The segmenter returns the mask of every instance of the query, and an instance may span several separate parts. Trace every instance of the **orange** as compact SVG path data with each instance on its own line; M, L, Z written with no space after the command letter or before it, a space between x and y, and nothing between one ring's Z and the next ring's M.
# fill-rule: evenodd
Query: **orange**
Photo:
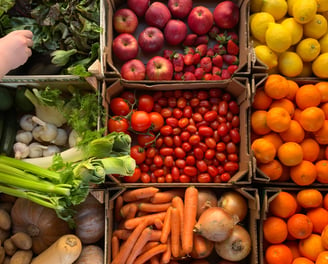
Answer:
M318 130L314 132L314 135L315 139L319 144L324 145L328 144L328 120L324 120L323 126Z
M310 138L305 138L300 144L302 148L303 152L303 159L306 160L313 162L318 158L320 150L320 146L319 145L314 139Z
M279 74L270 74L267 78L264 86L264 90L266 94L270 97L274 99L279 99L283 98L288 95L289 87L288 89L289 85L287 79L283 76Z
M263 138L271 142L274 146L276 150L283 144L283 142L279 134L274 132L271 132L267 134L262 137Z
M268 264L291 264L293 260L293 256L291 251L286 245L282 244L277 244L275 245L271 245L266 249L265 254L265 260L266 260Z
M280 133L281 138L286 142L290 141L299 143L302 142L305 136L305 134L304 130L300 124L296 121L295 120L291 120L290 125L288 129Z
M271 103L270 108L277 107L281 107L285 109L289 113L290 117L293 117L295 109L295 107L294 103L290 100L286 98L281 98L283 99L275 100Z
M328 183L328 160L320 160L315 163L315 167L317 172L317 176L316 180L321 183L326 184L324 183Z
M293 259L300 257L301 257L301 254L299 253L298 240L297 240L293 238L295 240L286 240L284 243L287 247L291 249L293 255Z
M319 90L315 85L311 84L307 84L303 85L297 90L295 98L296 105L301 109L305 109L305 108L313 106L317 106L320 104L321 100L321 94Z
M316 83L315 86L319 91L321 95L321 103L323 102L327 102L328 100L328 82L321 81L321 82Z
M283 218L287 218L294 214L296 212L297 208L297 202L294 196L291 194L285 191L280 191L274 198L270 203L269 206L269 212L273 214L272 215Z
M252 107L257 110L264 110L268 109L272 102L272 98L268 96L265 92L263 87L256 89L256 92L253 99Z
M283 165L282 164L283 172L282 170L282 175L279 177L277 181L282 182L286 182L290 180L290 167Z
M295 166L291 167L290 168L290 176L293 182L301 186L306 186L311 184L316 180L317 172L315 166L312 162L304 160L299 164Z
M322 244L320 235L316 234L311 234L310 236L304 239L300 240L299 244L299 248L301 255L313 261L315 261L317 257L321 252L325 250Z
M316 189L303 189L297 193L296 199L300 206L307 209L309 208L313 208L320 207L322 204L323 200L323 196L321 192Z
M270 181L273 181L278 179L281 177L283 170L282 164L277 160L275 159L267 163L263 164L259 164L258 167L265 175L269 177Z
M324 103L319 107L324 111L325 117L325 119L328 119L328 102Z
M281 132L285 131L289 128L291 120L291 118L287 110L281 107L275 107L270 109L269 109L267 113L267 124L270 129L276 132Z
M295 258L292 263L293 264L314 264L314 262L304 257L297 257L299 258Z
M323 126L325 118L325 115L323 110L317 107L308 107L301 112L299 121L304 130L311 132L313 132L317 131Z
M293 142L285 142L280 146L278 150L277 155L281 163L287 166L294 166L300 163L303 159L303 152L302 148L299 143Z
M299 86L295 81L287 79L289 80L287 80L288 84L288 93L286 97L287 99L294 100L296 93L299 88Z
M313 227L313 225L311 221L306 215L299 213L291 216L287 221L287 227L289 234L293 237L297 239L304 239L311 235Z
M300 118L302 110L298 108L296 108L294 112L293 120L300 122Z
M261 163L267 163L271 161L275 158L276 152L276 150L273 144L267 140L262 138L257 138L259 139L255 139L252 143L251 148L257 161Z
M265 240L272 244L279 244L286 240L288 232L287 225L287 223L281 218L273 216L269 216L268 218L263 221L263 235Z
M270 132L272 130L268 127L267 122L267 111L261 110L257 110L251 114L251 127L254 133L258 134L259 135L264 135Z
M308 210L306 214L310 219L313 224L313 233L321 234L321 233L325 227L328 223L328 212L325 208L321 207L317 207L319 208L315 208Z
M324 207L327 211L328 209L328 193L326 193L325 195L324 193L323 202L323 209Z
M328 225L326 225L323 229L321 233L321 237L322 243L325 249L327 250L328 248Z
M324 251L323 251L318 255L315 263L318 264L328 264L328 251L326 250Z

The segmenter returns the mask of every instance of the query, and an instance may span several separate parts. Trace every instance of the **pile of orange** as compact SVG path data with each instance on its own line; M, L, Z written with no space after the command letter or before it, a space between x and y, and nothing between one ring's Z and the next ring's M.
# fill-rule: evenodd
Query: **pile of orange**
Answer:
M282 190L275 196L269 204L269 208L267 216L263 223L264 253L265 260L269 264L324 264L328 264L328 193L324 194L316 189L304 189L295 193Z
M270 181L291 181L300 186L306 186L316 182L328 184L328 82L320 81L313 83L306 83L300 84L279 74L271 74L267 78L263 85L257 89L253 99L251 117L252 143L251 147L257 161L257 165L260 170L269 177Z

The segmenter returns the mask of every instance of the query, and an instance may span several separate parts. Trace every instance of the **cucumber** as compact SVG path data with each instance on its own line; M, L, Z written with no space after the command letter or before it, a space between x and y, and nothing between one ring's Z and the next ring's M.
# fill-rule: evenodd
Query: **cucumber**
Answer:
M16 88L15 99L15 104L17 109L23 113L34 112L34 106L29 99L25 96L25 92L28 88L24 86L19 86Z
M1 140L4 128L4 116L5 116L3 111L0 111L0 140Z
M7 87L1 87L0 85L0 111L4 111L8 110L13 107L14 103L14 99L13 96Z
M12 156L13 154L13 146L15 142L17 130L18 130L18 124L17 120L16 111L14 108L8 109L10 110L5 111L4 123L4 127L0 141L0 154L4 154L8 156Z

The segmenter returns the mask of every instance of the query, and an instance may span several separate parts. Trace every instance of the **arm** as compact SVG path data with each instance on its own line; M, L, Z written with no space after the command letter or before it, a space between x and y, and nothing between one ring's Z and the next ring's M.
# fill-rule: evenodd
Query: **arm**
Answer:
M24 64L31 55L32 53L31 48L33 44L32 38L34 34L28 30L18 30L11 32L0 39L0 80L11 70L16 68Z

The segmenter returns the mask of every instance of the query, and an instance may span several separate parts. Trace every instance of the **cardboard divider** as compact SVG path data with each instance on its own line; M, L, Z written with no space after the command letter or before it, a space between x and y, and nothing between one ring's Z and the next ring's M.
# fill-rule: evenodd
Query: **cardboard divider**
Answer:
M109 116L109 104L111 99L119 95L123 91L127 89L134 91L141 92L139 91L146 92L172 90L176 90L180 89L184 90L188 89L189 90L199 89L220 88L230 93L237 98L240 109L240 129L241 141L239 144L240 149L239 152L239 169L237 173L232 176L228 183L211 183L214 184L223 185L246 184L250 184L252 176L251 173L251 167L252 163L250 159L249 150L249 138L248 115L250 104L249 98L250 94L250 87L248 78L244 77L238 77L228 80L223 83L216 83L216 86L209 86L205 84L201 84L187 85L183 83L173 83L172 85L160 84L149 87L144 84L125 86L127 85L119 80L112 83L110 79L110 85L107 85L106 79L103 85L103 106L105 109L106 115ZM121 182L118 178L110 175L108 177L109 180L108 185L119 184L124 186L130 184ZM161 186L168 186L164 183L156 183ZM140 183L140 185L144 185L144 183ZM194 183L198 185L202 183ZM179 182L174 184L180 184Z
M260 201L258 191L256 188L248 187L234 187L228 188L215 186L208 184L207 186L203 186L204 188L208 188L216 193L219 199L221 193L228 191L235 191L239 193L246 199L248 206L248 213L246 219L240 224L245 227L249 233L251 237L252 243L252 249L249 255L243 260L237 263L250 264L255 264L259 263L258 254L258 248L259 248L257 236L258 230L257 222L260 216ZM112 260L111 255L111 238L113 233L116 229L118 224L115 220L115 203L118 196L122 195L125 191L134 189L139 187L134 186L134 187L128 186L130 187L123 187L120 189L110 189L112 188L107 189L108 193L107 196L110 200L106 201L107 206L106 209L107 213L106 218L107 221L106 226L107 245L106 250L107 250L106 263L108 263ZM220 258L213 249L212 254L205 260L208 260L210 264L216 264ZM160 191L164 191L170 189L177 189L176 185L172 185L165 187L160 187ZM193 259L187 258L186 260L180 263L188 263ZM188 185L183 186L179 186L178 189L180 188L184 189L188 187Z

